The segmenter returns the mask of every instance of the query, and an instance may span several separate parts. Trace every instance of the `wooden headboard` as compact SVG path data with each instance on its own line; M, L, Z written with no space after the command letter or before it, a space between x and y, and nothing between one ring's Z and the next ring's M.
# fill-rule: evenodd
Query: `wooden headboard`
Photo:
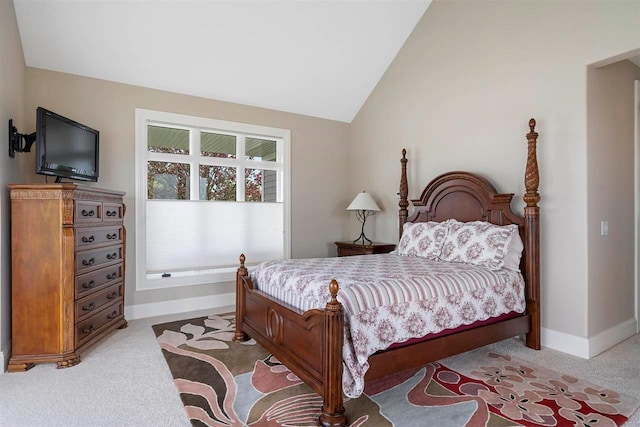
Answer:
M538 133L535 132L536 121L532 118L529 122L529 132L526 136L528 143L528 152L525 176L525 194L523 198L526 204L523 215L516 214L511 208L512 194L498 194L495 188L488 180L473 173L458 171L446 173L435 178L424 189L419 199L411 200L415 209L411 216L408 215L408 194L406 149L402 149L399 213L399 236L402 237L403 227L406 222L423 222L430 221L441 222L451 218L462 222L485 221L498 225L517 224L525 248L521 261L521 269L526 282L527 302L527 312L531 314L535 322L539 322L539 290L540 286L539 243L539 176L536 153Z
M462 222L479 221L486 221L498 225L516 224L524 229L524 218L513 212L510 205L513 194L498 194L493 185L487 180L477 175L468 172L456 171L443 174L431 181L424 190L420 198L412 201L415 208L414 212L405 222L419 222L434 221L439 222L449 219L455 219Z

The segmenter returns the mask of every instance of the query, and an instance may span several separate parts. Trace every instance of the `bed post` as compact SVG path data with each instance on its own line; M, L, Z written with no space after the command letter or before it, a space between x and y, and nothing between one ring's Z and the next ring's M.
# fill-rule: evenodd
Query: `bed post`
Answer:
M524 209L525 227L526 252L527 310L531 317L531 330L526 336L526 346L535 349L541 349L540 324L540 251L539 245L540 237L539 222L540 213L538 205L540 198L538 191L539 181L539 174L537 161L536 148L538 134L535 130L536 121L532 118L529 122L530 132L526 135L528 143L528 153L525 176L525 184L526 192L523 198L526 204Z
M343 405L342 386L342 378L343 370L342 357L344 326L344 319L343 308L337 297L339 287L337 282L334 278L329 285L331 298L324 311L323 362L323 402L322 413L319 419L320 425L326 427L338 427L346 426L345 410Z
M242 325L244 313L244 286L242 278L248 276L248 271L245 266L245 255L241 254L239 258L240 262L240 266L237 270L236 279L236 307L235 330L235 334L232 340L237 342L246 341L249 339L248 335L242 331Z
M409 204L408 199L408 188L406 167L407 163L406 153L406 149L402 149L401 170L401 178L399 192L400 197L399 206L400 207L399 214L399 239L402 237L403 227L407 220L408 214L408 208Z

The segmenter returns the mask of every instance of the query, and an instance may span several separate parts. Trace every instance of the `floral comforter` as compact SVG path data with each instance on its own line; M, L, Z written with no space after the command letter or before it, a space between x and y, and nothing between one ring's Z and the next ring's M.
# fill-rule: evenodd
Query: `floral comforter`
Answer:
M351 398L359 397L364 388L364 376L369 367L367 358L376 352L387 348L392 344L472 323L511 312L523 312L525 308L524 280L520 272L504 269L495 271L467 264L432 261L422 258L401 256L393 254L273 261L261 263L251 272L251 279L258 289L303 311L314 308L323 309L330 298L328 287L331 280L336 279L340 286L338 297L345 309L345 344L343 350L343 392Z

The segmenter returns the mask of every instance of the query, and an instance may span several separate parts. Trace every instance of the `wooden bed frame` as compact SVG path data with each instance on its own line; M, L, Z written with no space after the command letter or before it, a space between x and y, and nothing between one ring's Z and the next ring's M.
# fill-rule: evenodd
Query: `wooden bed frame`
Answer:
M419 367L430 362L518 335L526 334L526 347L540 350L540 320L539 297L540 293L539 236L539 176L536 155L537 134L535 130L535 119L530 119L529 124L530 132L526 135L528 143L528 156L525 176L524 217L515 214L510 207L513 194L497 194L493 185L483 178L469 172L452 172L441 175L429 183L418 200L411 200L416 211L408 218L407 150L402 149L399 213L400 237L405 222L443 221L452 218L465 222L477 220L487 221L499 225L517 224L525 247L521 262L521 269L525 279L526 312L517 317L389 350L377 352L369 358L370 367L365 377L366 382L398 372ZM303 312L287 304L282 303L255 289L245 267L245 256L241 255L237 273L236 326L234 341L243 341L251 337L279 360L323 398L322 412L318 423L323 426L346 426L347 420L343 404L342 381L343 368L342 357L344 318L343 307L337 299L338 285L334 279L329 285L331 299L324 310L314 309Z

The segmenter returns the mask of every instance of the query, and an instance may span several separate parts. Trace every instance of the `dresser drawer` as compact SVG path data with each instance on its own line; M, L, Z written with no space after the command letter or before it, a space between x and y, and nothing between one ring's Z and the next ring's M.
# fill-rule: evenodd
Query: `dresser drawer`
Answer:
M361 244L350 242L335 242L337 249L337 255L340 257L346 256L365 255L389 253L395 249L395 244L373 242L369 244Z
M123 257L122 245L117 245L99 249L82 251L76 252L76 270L77 274L81 274L84 272L91 271L101 267L102 265L116 263L122 261Z
M123 297L123 285L122 282L99 291L91 294L81 299L77 300L75 304L76 322L81 321L90 316L94 313L101 310L102 308Z
M371 252L364 250L349 248L338 248L338 256L340 257L351 256L364 255L371 254Z
M124 215L124 208L122 204L112 203L108 203L104 202L103 205L103 213L102 217L103 221L123 220Z
M114 322L118 319L123 318L123 301L119 301L109 306L104 308L99 312L76 324L75 330L76 330L75 338L76 346L80 346L106 328L110 323Z
M93 201L75 201L74 212L75 223L93 223L102 221L102 214L101 210L102 204L101 202Z
M75 282L75 294L76 298L80 298L112 284L122 279L123 275L123 263L105 267L101 269L85 274L76 277Z
M115 243L122 243L123 230L123 226L116 226L114 227L104 227L82 228L77 229L75 233L76 237L76 248L79 250L86 249L92 246L101 246L106 243L112 244Z

